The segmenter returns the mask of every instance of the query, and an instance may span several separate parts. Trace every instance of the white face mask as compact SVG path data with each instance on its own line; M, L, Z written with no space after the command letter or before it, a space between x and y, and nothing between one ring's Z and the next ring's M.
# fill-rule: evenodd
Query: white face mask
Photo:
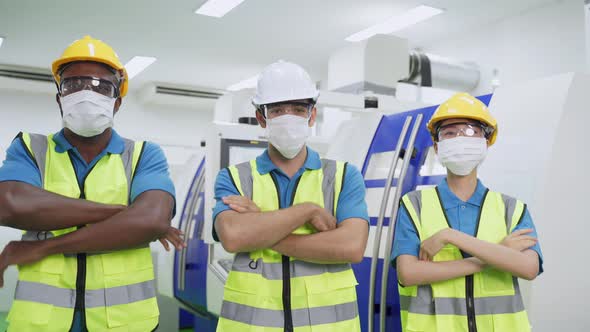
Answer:
M293 159L301 150L310 134L309 118L288 114L272 119L266 119L266 133L270 143L287 159Z
M116 98L111 98L90 90L83 90L68 95L60 97L61 106L63 114L62 122L64 127L68 128L78 135L85 137L92 137L101 134L108 128L113 126L113 115Z
M451 172L456 175L463 176L470 174L485 158L487 153L487 142L485 138L481 137L466 137L461 136L449 139L438 142L438 158L442 165L446 167Z

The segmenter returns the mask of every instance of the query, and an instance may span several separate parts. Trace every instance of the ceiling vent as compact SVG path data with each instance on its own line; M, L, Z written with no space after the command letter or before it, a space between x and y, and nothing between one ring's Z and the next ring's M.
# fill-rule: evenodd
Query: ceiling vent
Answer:
M53 77L50 70L42 68L0 64L0 89L7 90L28 92L49 93L54 94L56 90Z
M138 99L142 104L149 105L174 106L195 109L200 109L205 108L209 110L213 110L216 100L222 95L224 91L199 87L195 87L176 85L165 83L150 83L141 88L138 94Z

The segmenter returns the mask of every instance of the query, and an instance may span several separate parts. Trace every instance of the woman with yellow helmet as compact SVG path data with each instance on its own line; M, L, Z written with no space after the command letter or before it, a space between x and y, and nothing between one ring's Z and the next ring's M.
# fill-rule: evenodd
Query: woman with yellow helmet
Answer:
M529 321L523 303L517 278L532 280L542 272L542 255L531 217L524 203L514 198L488 189L477 177L477 168L485 158L488 147L494 144L498 133L498 124L481 101L466 93L458 93L439 106L427 124L439 160L447 169L447 177L437 187L410 192L402 198L396 225L392 261L398 272L402 325L404 331L509 331L530 331Z

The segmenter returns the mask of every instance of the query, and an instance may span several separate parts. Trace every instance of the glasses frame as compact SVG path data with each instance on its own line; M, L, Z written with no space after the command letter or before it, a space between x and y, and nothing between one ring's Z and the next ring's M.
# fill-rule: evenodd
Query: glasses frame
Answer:
M59 88L59 92L62 96L63 94L63 88L64 82L67 82L68 80L79 79L85 79L96 80L100 82L101 83L106 83L112 85L114 89L113 90L113 94L115 95L110 96L102 94L103 95L112 98L118 98L120 95L120 91L119 86L115 83L109 80L92 76L72 76L70 77L62 78L60 81ZM67 95L84 90L87 86L82 89L69 93ZM90 90L100 93L91 88Z

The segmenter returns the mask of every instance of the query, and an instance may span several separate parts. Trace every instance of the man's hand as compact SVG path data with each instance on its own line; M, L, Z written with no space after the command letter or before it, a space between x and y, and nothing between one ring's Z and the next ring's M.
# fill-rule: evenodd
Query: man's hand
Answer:
M3 287L4 281L4 273L8 266L15 265L31 264L41 260L47 256L45 248L46 248L46 241L11 241L3 250L0 254L0 287Z
M260 212L259 207L251 200L248 197L236 195L227 196L222 198L223 203L227 205L233 210L239 213L256 212Z
M522 229L514 232L505 237L500 244L502 245L518 251L523 251L532 247L537 243L537 239L529 235L524 235L533 232L533 229Z
M336 226L337 221L335 217L325 209L318 206L315 206L316 211L308 222L310 224L319 232L334 230Z
M448 233L453 230L448 228L447 229L443 229L438 232L427 239L421 243L419 255L420 260L428 261L432 261L434 256L448 243Z
M164 247L166 251L169 251L170 249L169 243L173 245L177 250L182 250L187 245L184 241L184 234L179 230L175 228L170 226L166 234L158 239Z

